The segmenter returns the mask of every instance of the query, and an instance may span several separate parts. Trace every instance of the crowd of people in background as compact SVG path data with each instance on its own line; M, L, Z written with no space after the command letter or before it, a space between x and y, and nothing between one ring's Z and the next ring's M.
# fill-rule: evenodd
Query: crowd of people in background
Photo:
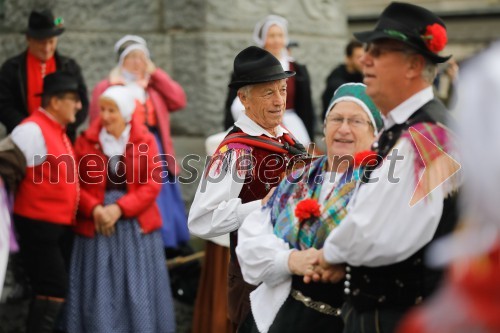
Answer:
M224 130L206 139L206 149L211 158L202 175L188 215L176 180L179 174L170 128L170 113L185 109L188 100L182 86L153 62L146 39L136 35L125 35L114 44L116 64L92 90L90 97L79 64L57 51L58 38L64 31L63 20L48 10L32 10L28 20L25 51L5 61L0 69L0 122L6 128L8 136L0 141L0 295L8 260L30 300L24 331L31 333L58 332L76 333L93 332L176 332L174 296L166 260L189 244L190 234L207 240L192 321L192 333L367 332L498 332L500 304L500 233L495 200L499 198L498 185L485 176L499 174L498 158L492 153L498 142L494 128L499 81L498 44L470 64L457 86L458 64L451 55L444 55L448 32L444 21L425 7L394 1L383 10L374 29L355 33L345 48L345 59L327 76L320 113L315 111L311 91L311 78L306 66L292 58L286 18L270 14L256 23L253 34L254 45L236 51L221 120ZM324 138L324 156L315 145L320 132ZM458 116L451 117L448 107L456 107Z

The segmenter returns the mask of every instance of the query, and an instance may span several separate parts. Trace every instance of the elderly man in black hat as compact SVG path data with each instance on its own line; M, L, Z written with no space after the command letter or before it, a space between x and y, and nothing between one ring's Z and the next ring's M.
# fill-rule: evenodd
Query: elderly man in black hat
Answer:
M244 282L235 252L237 241L237 231L247 215L254 210L260 209L272 187L276 186L285 170L288 160L297 155L305 153L304 147L296 142L281 125L286 106L287 86L286 79L296 74L290 71L284 71L279 61L270 53L258 47L251 46L241 51L234 60L234 77L229 87L237 89L239 97L245 108L245 113L240 117L214 154L201 180L190 211L188 222L191 233L203 238L209 238L230 233L230 255L228 288L229 300L228 308L230 320L236 325L242 322L249 312L249 294L255 287Z
M79 66L75 60L59 54L56 50L58 38L64 31L62 17L55 18L50 10L37 11L33 10L29 16L28 27L26 31L27 48L24 52L5 61L0 70L0 121L6 128L8 134L24 119L40 107L41 99L39 95L43 89L43 77L57 70L63 70L71 73L78 79L78 91L82 103L82 107L78 114L74 123L68 126L67 133L71 140L74 141L77 127L84 121L87 115L88 105L87 89Z
M411 4L393 2L383 11L374 30L354 34L358 39L366 44L366 52L362 60L366 91L384 115L384 131L372 148L379 156L378 165L365 172L364 182L352 199L347 216L337 228L331 232L319 254L317 272L306 278L327 280L332 271L345 269L345 293L347 300L342 309L345 326L344 332L393 332L404 313L430 295L439 283L441 273L426 266L423 253L435 239L451 231L456 223L456 193L458 180L452 176L461 166L448 155L452 150L450 131L441 124L446 111L443 105L433 97L432 83L436 72L436 64L450 59L439 55L447 43L445 23L428 9Z
M41 95L41 106L12 131L10 138L22 152L26 160L26 172L16 192L14 206L14 222L18 232L21 255L34 292L34 296L30 306L27 323L27 332L52 332L55 322L65 298L67 287L67 265L71 235L70 228L74 221L79 199L79 181L72 146L66 132L66 126L76 121L76 115L82 106L79 93L79 84L76 77L66 72L57 71L44 77L44 89Z

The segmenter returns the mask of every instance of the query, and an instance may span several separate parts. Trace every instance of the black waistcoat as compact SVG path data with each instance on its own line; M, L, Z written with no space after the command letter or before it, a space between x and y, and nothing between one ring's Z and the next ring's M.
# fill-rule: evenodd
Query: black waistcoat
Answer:
M374 267L361 266L359 267L347 265L346 272L345 293L349 302L354 306L357 311L367 311L383 307L405 309L419 303L436 289L442 277L442 271L427 267L424 261L424 254L429 245L436 239L451 232L454 228L458 219L457 204L457 194L445 198L442 216L432 241L407 259L398 263L384 266ZM428 122L432 123L441 122L445 117L446 110L442 104L436 100L432 100L415 112L405 123L396 125L383 132L378 141L373 146L373 150L377 152L382 158L386 156L398 140L404 131L417 123ZM366 170L365 181L369 176L372 170Z

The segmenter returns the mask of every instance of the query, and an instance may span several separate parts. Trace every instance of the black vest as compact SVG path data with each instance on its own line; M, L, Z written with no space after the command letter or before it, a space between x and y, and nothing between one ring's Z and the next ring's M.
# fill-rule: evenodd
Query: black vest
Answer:
M347 299L358 312L367 311L383 307L405 309L419 303L436 289L442 277L442 270L437 270L427 267L424 261L424 255L427 248L434 240L451 232L454 228L458 219L457 202L457 194L445 198L442 216L432 241L407 259L398 263L384 266L374 267L362 266L358 267L347 265L346 270L345 292ZM418 123L427 122L433 123L442 122L446 117L446 110L442 104L436 100L432 100L419 109L404 124L398 124L383 132L378 141L372 147L382 158L386 156L405 130ZM366 171L364 179L368 179L373 169Z

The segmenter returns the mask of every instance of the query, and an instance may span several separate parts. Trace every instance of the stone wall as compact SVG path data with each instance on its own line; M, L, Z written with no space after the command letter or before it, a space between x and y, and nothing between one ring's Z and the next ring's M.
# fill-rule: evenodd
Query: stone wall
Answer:
M139 34L147 39L155 64L165 69L185 87L190 104L184 111L174 116L173 125L174 134L185 134L203 136L221 130L222 111L233 58L238 51L252 43L251 34L256 21L270 13L284 15L290 22L290 36L300 43L300 48L293 51L298 60L308 65L313 83L313 94L317 106L327 71L342 60L342 47L347 37L346 20L343 14L343 1L299 0L278 1L216 0L160 0L144 1L56 0L49 1L4 0L0 11L3 15L0 24L0 62L22 51L25 46L22 30L26 28L29 11L33 8L51 7L56 15L64 16L66 32L61 36L58 49L63 53L72 56L80 63L89 88L105 76L115 64L113 46L116 40L126 33Z
M300 43L300 47L292 51L297 60L308 65L312 83L312 89L316 115L320 113L320 96L324 86L324 81L329 71L343 59L343 48L347 38L347 22L344 13L345 4L343 0L252 0L160 0L138 1L62 0L0 0L0 39L0 62L22 51L25 47L23 31L26 27L28 14L32 8L52 8L55 15L64 17L66 32L60 37L58 49L62 53L75 58L81 66L90 92L93 86L106 75L116 62L112 46L123 34L139 34L147 40L155 63L169 72L171 76L182 84L188 96L188 105L186 109L172 115L172 128L175 140L182 140L186 136L198 138L200 146L206 136L222 130L223 110L233 58L244 47L253 44L252 33L255 22L271 13L285 16L289 21L290 37ZM178 151L179 157L189 153L189 144L186 151Z
M321 115L320 100L326 76L343 58L343 49L347 39L347 21L344 13L346 0L149 0L145 1L125 0L0 0L0 63L25 50L25 38L22 32L26 27L29 13L34 8L52 8L55 15L64 17L66 30L59 40L58 49L61 53L75 58L82 68L90 93L97 82L105 77L116 63L113 47L114 43L125 34L139 34L147 40L155 64L164 69L185 88L188 98L188 105L185 110L172 115L173 138L178 160L189 154L204 154L204 137L222 130L223 110L233 60L236 54L245 47L253 44L252 35L254 24L268 14L282 15L289 20L290 37L300 43L300 47L292 50L297 61L308 65L316 114ZM4 306L0 320L0 332L20 332L25 307ZM188 208L197 185L196 181L180 185ZM199 171L203 168L204 155L200 161L193 164Z

